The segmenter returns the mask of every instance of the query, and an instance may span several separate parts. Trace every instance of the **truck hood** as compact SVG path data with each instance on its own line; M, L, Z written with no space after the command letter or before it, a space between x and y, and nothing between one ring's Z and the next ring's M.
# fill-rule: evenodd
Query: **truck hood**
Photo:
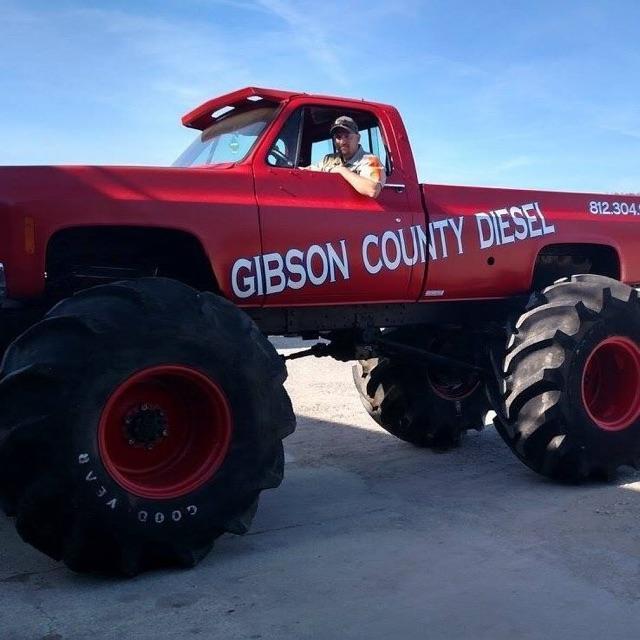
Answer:
M200 168L108 166L12 166L0 167L0 203L11 206L46 201L70 201L104 199L127 200L179 200L194 189L198 191L198 184L209 193L217 188L223 188L222 182L229 171L234 169L234 164L221 164ZM247 174L247 168L238 169L238 173Z
M147 229L156 228L181 232L192 237L204 247L234 245L240 235L248 234L250 251L259 252L258 212L251 165L231 165L197 168L86 166L0 167L0 261L7 265L8 292L15 297L39 296L43 287L42 275L46 270L46 255L52 239L61 231L94 227L129 227ZM222 250L218 253L226 260L231 261Z

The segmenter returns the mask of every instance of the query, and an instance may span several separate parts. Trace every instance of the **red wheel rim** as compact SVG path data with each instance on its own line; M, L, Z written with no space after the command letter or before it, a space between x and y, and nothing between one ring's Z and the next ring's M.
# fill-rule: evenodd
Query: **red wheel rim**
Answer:
M119 385L109 398L101 414L98 431L99 452L104 465L115 481L132 494L146 498L165 499L175 498L192 492L210 479L225 459L231 441L232 427L231 412L225 395L218 385L199 371L183 366L163 365L145 369L135 374Z
M625 337L614 336L601 341L587 358L582 379L582 397L587 413L597 426L606 431L621 431L632 425L640 415L640 350L633 341Z
M478 376L471 375L468 379L461 378L459 379L449 379L437 375L429 374L429 380L433 389L436 394L446 400L454 401L464 399L473 393L477 388L480 383Z
M429 368L427 376L430 386L437 395L446 400L453 401L459 401L471 395L478 387L480 383L480 376L475 371L457 369L453 367L448 369ZM464 341L453 341L449 339L434 341L429 348L437 354L463 360L467 359L467 354L464 348L466 346Z

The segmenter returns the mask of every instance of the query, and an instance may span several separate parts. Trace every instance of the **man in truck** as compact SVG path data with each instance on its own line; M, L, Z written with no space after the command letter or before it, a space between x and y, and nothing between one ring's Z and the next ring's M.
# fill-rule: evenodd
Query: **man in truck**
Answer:
M340 116L334 122L330 130L337 153L327 154L318 165L312 165L309 169L318 171L339 173L358 193L374 198L378 197L384 185L386 178L385 169L377 155L366 153L360 144L360 135L357 123L350 116Z

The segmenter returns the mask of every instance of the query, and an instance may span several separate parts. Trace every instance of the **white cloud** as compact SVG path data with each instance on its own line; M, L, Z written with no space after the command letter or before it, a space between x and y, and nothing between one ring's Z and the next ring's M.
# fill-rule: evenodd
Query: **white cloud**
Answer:
M341 59L336 53L339 49L338 44L332 41L326 29L313 11L305 12L299 9L300 5L291 3L286 0L258 0L259 4L286 22L290 28L289 35L296 43L299 48L303 49L308 57L316 62L331 79L342 86L346 85L347 74ZM285 40L282 46L288 46Z
M178 21L164 18L143 16L118 10L96 9L80 9L72 13L78 17L111 35L120 48L122 57L133 54L150 64L153 76L173 79L166 86L182 86L187 91L197 86L216 84L236 86L252 74L246 61L253 51L243 43L242 55L237 55L237 46L224 31L211 24L202 24L196 20ZM185 79L189 85L184 86ZM183 82L177 83L176 78ZM155 85L162 86L162 82Z
M640 107L633 105L623 105L617 104L610 106L599 106L589 105L588 110L591 119L595 125L605 131L613 132L635 140L640 139Z
M493 165L492 170L495 173L507 173L515 169L532 165L536 161L530 156L516 156Z

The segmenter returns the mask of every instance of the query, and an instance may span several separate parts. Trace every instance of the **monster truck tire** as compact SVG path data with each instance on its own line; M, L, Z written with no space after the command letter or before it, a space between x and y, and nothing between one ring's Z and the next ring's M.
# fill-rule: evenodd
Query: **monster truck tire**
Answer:
M9 344L21 333L43 317L44 311L37 308L31 308L25 311L9 309L4 309L0 321L0 363Z
M576 482L589 477L608 477L621 465L636 465L640 457L640 310L635 290L617 280L593 275L577 275L553 285L532 297L509 340L502 373L504 401L495 421L497 430L519 459L536 472L561 481Z
M193 566L208 552L214 540L224 532L245 533L252 519L260 490L279 486L283 473L282 439L293 431L296 422L283 384L287 371L275 350L248 316L224 299L168 279L150 278L90 288L59 303L38 323L13 342L5 354L0 385L0 495L7 511L16 514L19 535L38 549L78 571L116 572L132 575L144 569L169 564Z
M354 381L364 407L371 417L382 427L395 436L416 446L443 449L458 446L464 433L469 429L482 430L483 419L489 408L489 402L484 391L484 386L479 378L455 380L444 380L434 370L421 364L387 358L360 360L352 369Z

